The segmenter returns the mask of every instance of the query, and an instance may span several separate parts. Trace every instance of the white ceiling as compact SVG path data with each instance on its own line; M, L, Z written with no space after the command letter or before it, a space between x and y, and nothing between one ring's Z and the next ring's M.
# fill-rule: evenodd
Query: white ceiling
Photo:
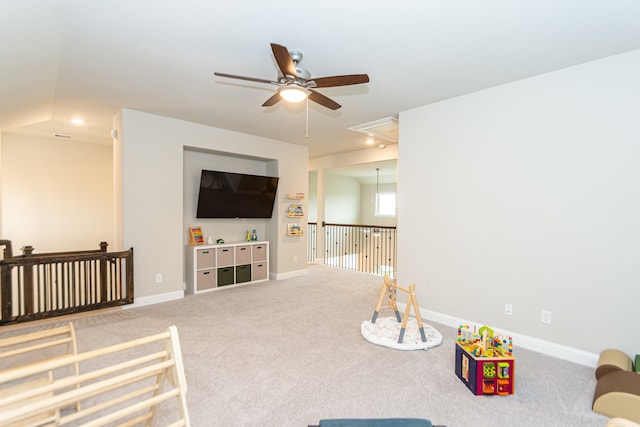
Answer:
M25 133L52 137L53 133L72 134L75 140L110 143L111 119L117 110L124 107L309 146L311 158L365 148L365 135L347 130L351 126L397 115L400 111L623 52L640 48L640 0L439 0L405 0L396 2L372 0L329 0L313 2L275 3L261 0L233 1L199 0L0 0L0 127L4 133ZM370 84L317 90L344 106L335 112L311 103L309 110L309 138L305 137L305 105L286 105L283 101L267 109L260 105L275 92L276 86L214 77L214 71L275 80L277 71L269 45L272 41L305 53L302 63L315 77L368 72ZM71 128L67 121L77 115L88 121L84 128Z

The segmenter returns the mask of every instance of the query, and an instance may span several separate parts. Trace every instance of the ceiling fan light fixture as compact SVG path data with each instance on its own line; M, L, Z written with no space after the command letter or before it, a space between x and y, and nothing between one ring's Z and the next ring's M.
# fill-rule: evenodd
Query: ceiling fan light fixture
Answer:
M283 87L279 89L279 93L282 98L287 101L292 103L296 103L300 102L304 100L308 97L309 93L306 89L300 86L296 85L289 85Z
M279 86L278 90L261 105L265 107L270 107L283 100L293 103L298 103L306 99L332 110L340 109L341 105L324 95L312 89L354 85L367 83L370 81L367 74L355 74L320 77L311 79L311 73L307 70L300 67L299 63L303 56L299 51L290 51L284 46L271 42L271 49L279 71L278 77L275 81L258 78L214 72L215 76L270 84Z

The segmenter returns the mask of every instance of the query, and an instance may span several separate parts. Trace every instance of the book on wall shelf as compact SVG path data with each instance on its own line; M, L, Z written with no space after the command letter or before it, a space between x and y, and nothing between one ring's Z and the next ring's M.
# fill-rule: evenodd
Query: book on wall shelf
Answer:
M287 235L292 236L298 236L303 234L300 224L288 224L287 231Z
M190 245L195 246L197 245L204 244L204 238L202 232L201 227L191 227L189 228L190 240Z
M286 197L289 199L295 200L299 200L304 199L304 193L287 193Z
M303 206L299 204L293 204L289 205L287 213L288 217L303 217L304 215Z

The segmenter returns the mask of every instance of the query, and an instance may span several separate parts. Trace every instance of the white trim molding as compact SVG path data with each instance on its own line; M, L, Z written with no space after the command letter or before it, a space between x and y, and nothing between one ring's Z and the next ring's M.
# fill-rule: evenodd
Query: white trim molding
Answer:
M129 309L134 308L160 303L172 301L182 299L185 295L184 291L175 291L166 293L147 296L141 297L134 297L134 303L132 304L122 306L123 309Z
M304 270L300 270L283 273L270 273L270 279L273 280L280 280L292 278L296 277L307 276L308 274L308 269L302 269Z
M563 345L516 333L497 327L504 333L512 337L515 346L534 351L557 358L593 368L597 367L599 355ZM458 318L437 312L420 308L420 314L423 319L433 321L451 327L457 328L461 325L467 324L471 325L476 324L480 325L483 322L476 322ZM398 303L398 307L401 312L405 310L406 304Z

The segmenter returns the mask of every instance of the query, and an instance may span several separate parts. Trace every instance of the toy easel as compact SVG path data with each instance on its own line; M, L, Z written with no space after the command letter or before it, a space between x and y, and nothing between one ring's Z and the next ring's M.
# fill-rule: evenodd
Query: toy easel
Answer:
M396 302L396 296L397 290L407 293L408 299L403 317L398 343L402 343L411 309L413 307L423 343L427 341L415 293L415 284L411 284L408 290L397 285L394 280L391 280L388 275L384 275L384 281L376 307L372 318L371 323L375 323L384 299L386 294L387 295L389 306L395 313L397 321L401 321Z

